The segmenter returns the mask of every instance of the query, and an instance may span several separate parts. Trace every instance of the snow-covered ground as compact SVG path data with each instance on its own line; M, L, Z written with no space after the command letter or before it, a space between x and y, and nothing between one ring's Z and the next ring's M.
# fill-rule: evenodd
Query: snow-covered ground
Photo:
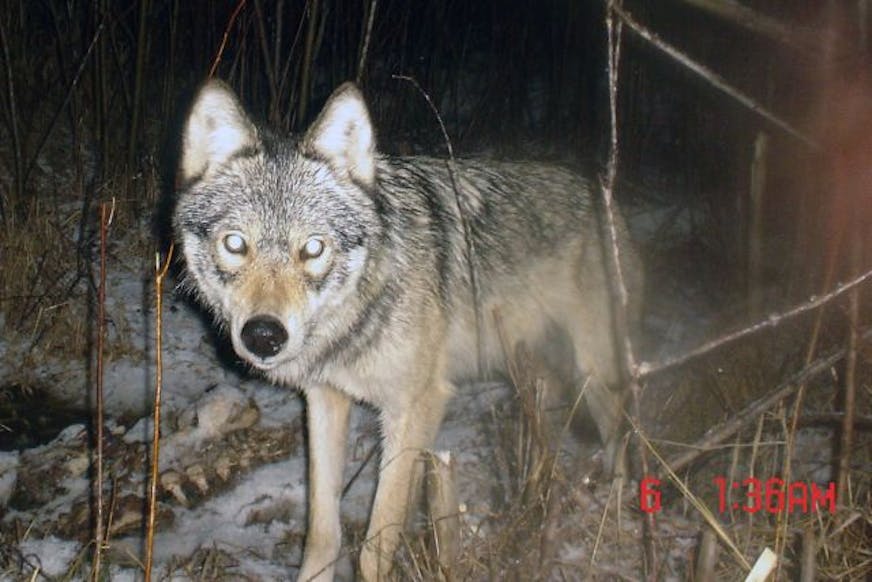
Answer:
M296 391L271 385L247 373L241 366L219 361L219 352L232 361L232 351L201 311L171 288L165 290L163 318L163 379L158 522L154 554L157 579L224 579L279 580L291 578L300 562L305 530L306 498L306 465L303 403ZM112 580L133 580L141 577L143 511L152 433L150 412L155 380L155 321L151 258L114 253L108 269L106 306L108 323L104 381L106 418L104 498L110 533L105 562ZM0 543L5 544L6 565L16 560L25 578L36 569L50 576L85 577L93 528L93 452L84 423L65 428L52 442L18 452L0 452ZM469 542L499 535L493 516L512 502L499 496L512 489L499 423L515 391L503 383L480 383L460 388L451 403L435 448L452 452L461 507L463 538ZM371 409L356 407L352 416L345 480L349 484L342 503L346 551L363 532L376 478L377 421ZM608 484L603 484L584 502L577 490L568 499L564 522L554 554L570 580L586 578L597 533L595 525L610 496ZM86 364L44 353L36 370L30 370L60 398L88 407L93 401ZM692 328L650 314L646 327L660 338L655 356L660 358L700 333L701 312ZM632 521L613 530L626 529L623 540L598 549L604 561L638 560L638 521ZM0 335L0 379L14 381L25 344L6 334ZM580 478L597 448L567 440L564 452ZM693 545L695 526L673 526L669 533L675 559L680 561ZM631 213L636 233L658 232L656 212ZM346 552L339 569L342 578L351 578L353 558ZM585 503L592 507L592 525L583 514Z
M157 574L182 579L190 576L199 550L229 557L220 570L240 579L287 579L299 563L305 531L306 466L302 399L295 391L267 384L238 367L219 362L218 352L233 355L204 314L169 286L165 291L163 317L163 378L158 525L154 554ZM152 430L150 412L155 380L154 293L149 259L126 257L109 262L107 282L107 344L104 380L106 423L105 482L106 516L110 519L108 561L112 580L134 579L142 573L136 562L143 554L141 518ZM15 551L24 561L23 573L37 569L53 577L76 571L74 565L90 552L92 456L85 424L69 426L53 442L23 451L0 453L0 501L3 529L18 532ZM514 396L508 385L482 383L461 388L451 404L435 448L452 452L467 535L484 535L494 499L495 481L508 478L496 460L495 411ZM375 481L377 427L374 414L363 406L354 408L345 480L351 484L343 499L343 523L363 530ZM34 371L61 399L89 408L94 397L85 363L45 354ZM10 378L18 369L24 344L3 333L0 378ZM350 577L352 562L346 555L340 572ZM639 231L652 227L653 213L647 213ZM568 557L585 552L570 543L565 550ZM125 246L116 238L115 249Z
M286 579L300 561L306 506L306 467L302 400L295 391L271 385L218 362L215 343L220 342L207 319L194 306L171 291L166 292L163 319L163 353L162 434L160 454L161 498L155 547L156 572L186 578L182 564L200 549L218 550L234 556L227 572L242 579ZM108 343L125 342L124 357L106 357L104 388L106 408L106 512L111 520L109 561L112 580L135 579L140 571L135 565L123 566L144 553L139 523L152 430L148 408L154 393L154 319L152 293L147 276L121 265L110 265L107 289ZM1 521L4 529L27 528L15 550L33 567L51 576L63 575L83 555L90 532L90 457L87 428L81 424L68 427L53 442L21 452L0 452L0 505L7 507ZM439 437L438 448L454 452L460 490L469 512L468 526L475 526L477 510L486 516L491 485L478 468L492 458L482 420L500 400L507 400L508 388L498 384L480 384L463 391L454 400ZM343 500L343 522L364 525L375 480L376 456L370 454L378 439L374 413L357 406L352 416L346 479L352 483ZM57 396L86 404L86 374L82 363L47 359L42 374L65 380L56 382ZM3 378L12 372L17 345L4 345ZM345 559L343 572L350 574L352 561Z

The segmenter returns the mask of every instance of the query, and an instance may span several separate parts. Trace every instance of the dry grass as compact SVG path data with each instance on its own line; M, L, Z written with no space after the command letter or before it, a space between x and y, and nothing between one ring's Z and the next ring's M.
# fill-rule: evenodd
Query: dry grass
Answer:
M636 486L595 479L597 465L572 448L573 434L564 439L568 404L558 415L547 405L548 377L522 347L515 351L512 367L516 396L491 414L492 432L496 437L493 466L481 467L494 481L494 495L486 513L460 510L461 552L448 570L440 561L431 528L423 527L408 535L396 566L398 580L532 579L599 580L639 580L642 565L642 522ZM837 452L809 439L805 423L791 437L793 408L788 402L761 415L752 427L679 474L682 490L668 484L667 473L654 464L663 483L662 511L657 514L655 545L659 560L658 579L692 580L700 535L710 527L691 501L709 508L713 519L747 562L753 562L764 548L777 548L779 535L786 539L779 557L782 568L777 580L797 579L811 538L816 579L863 580L872 573L870 554L872 492L872 441L868 432L859 432L853 456L849 498L842 500L837 512L778 514L717 510L717 492L710 479L718 474L732 481L754 475L763 480L783 474L789 437L797 442L791 481L828 481L832 476L814 474L835 461ZM798 362L787 338L776 343L788 351L779 358L770 351L767 358L780 363L761 370L762 359L742 350L693 369L678 370L668 380L683 390L694 391L693 381L719 379L721 390L731 390L732 406L723 408L716 397L710 397L711 417L740 414L745 400L766 392ZM196 580L236 580L237 558L225 549L205 548L172 565L175 573ZM835 376L809 384L805 411L816 414L837 409ZM713 570L717 579L743 579L747 571L740 558L720 540ZM872 368L864 361L857 376L867 380L859 387L858 408L868 410L872 401ZM669 427L672 442L692 443L699 435L699 423ZM834 443L837 431L827 424L812 428L824 435L822 443ZM3 558L9 577L20 557L10 553ZM660 437L664 428L653 422L642 431ZM823 468L807 455L812 448L820 450ZM660 400L664 394L650 385L646 396ZM669 450L663 441L654 439L655 450ZM358 543L366 524L356 524ZM298 536L289 542L297 548L303 539ZM678 418L680 407L668 413Z
M543 417L542 377L530 372L529 362L513 369L522 371L512 414L494 416L499 438L496 464L509 478L500 481L508 486L488 516L462 516L462 550L451 573L443 570L437 558L430 530L408 537L400 562L400 580L459 579L639 579L642 566L642 522L636 485L620 490L621 484L590 480L591 467L556 447L560 440L542 429L549 424ZM655 464L663 495L655 541L660 563L657 579L693 579L698 543L709 522L721 529L714 569L717 579L742 579L764 548L780 548L778 580L799 579L801 572L815 571L816 579L865 580L872 572L872 470L872 434L860 432L853 451L849 498L840 500L835 511L796 508L793 513L762 510L753 513L732 509L732 502L744 503L743 493L727 492L727 511L719 513L717 489L711 479L719 475L731 482L754 476L762 481L787 474L787 441L796 441L788 482L817 483L822 491L835 479L831 468L838 462L837 433L834 426L792 428L793 407L788 402L762 415L755 426L676 477L680 489L669 483L667 472ZM761 353L750 346L732 351L723 361L676 372L672 379L681 381L676 392L704 393L698 383L701 377L717 384L708 390L709 420L740 412L745 404L772 389L797 362L796 351L788 348L806 337L798 327L793 341L778 341L785 353ZM810 384L803 414L813 420L816 413L832 411L838 386L832 377ZM705 429L697 421L650 429L671 434L669 441L655 440L654 449L670 450L669 443L692 443ZM858 411L870 409L872 386L866 382ZM672 402L668 418L680 418L682 405ZM872 378L868 362L859 378Z
M0 274L0 309L5 319L6 329L18 333L21 344L29 346L28 352L37 346L44 352L85 356L88 343L86 330L87 304L82 299L88 276L87 265L76 251L76 233L79 217L76 211L65 213L57 207L45 209L44 204L37 204L30 208L27 218L0 228L0 254L3 264Z
M10 357L16 357L19 370L26 370L49 358L84 362L92 356L93 329L96 316L93 310L99 273L97 239L100 204L92 203L84 215L81 201L66 201L57 196L50 196L36 201L27 207L27 214L0 227L0 317L4 323L4 332L9 335ZM160 189L156 168L151 168L141 174L132 195L122 196L128 179L106 179L99 193L112 202L112 220L108 233L109 271L145 267L152 259L155 243L146 223L142 220L144 199L149 205L147 214L151 214ZM106 354L112 358L135 353L125 317L115 317L109 311L111 338ZM139 297L130 297L131 301L140 301Z
M638 555L638 528L627 517L633 512L629 503L623 503L620 527L614 513L606 510L617 494L608 483L597 483L590 477L601 472L597 464L582 459L576 450L562 449L561 444L576 438L568 432L581 398L556 408L550 395L559 387L554 385L557 380L542 363L533 358L520 343L509 360L510 375L516 390L514 399L491 414L492 432L498 441L494 449L495 490L493 503L487 515L468 515L461 509L462 550L450 569L440 562L431 526L408 536L398 563L398 578L414 580L513 579L574 579L583 574L597 573L595 549L602 535L611 542L623 539L620 545ZM610 543L606 555L606 576L632 577L638 560L612 562L614 545ZM574 547L586 549L570 559L564 550Z

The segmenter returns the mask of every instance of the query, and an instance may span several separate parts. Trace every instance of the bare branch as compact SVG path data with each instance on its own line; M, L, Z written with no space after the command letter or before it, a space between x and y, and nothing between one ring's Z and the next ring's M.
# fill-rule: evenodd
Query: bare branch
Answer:
M620 0L610 0L606 15L606 25L608 36L608 62L610 129L610 145L606 177L601 183L609 239L611 267L609 281L613 296L615 330L621 349L622 363L632 401L632 423L638 426L640 415L641 390L627 316L628 308L628 293L621 265L621 256L613 206L613 192L617 171L619 149L617 123L617 95L622 34L622 23L614 23L613 12L619 11ZM644 515L643 547L645 552L644 571L649 580L656 580L658 570L655 537L657 531L654 514L649 512ZM638 446L640 468L643 474L648 474L647 447ZM614 458L618 480L622 479L624 471L624 459L622 454L618 460Z
M711 429L704 436L691 446L691 450L676 456L668 461L669 467L675 472L679 472L710 450L730 438L749 424L753 423L758 416L782 400L795 392L799 386L811 378L828 370L847 355L848 349L840 349L827 356L821 358L806 366L782 383L768 395L755 400L734 416ZM868 328L860 337L860 341L864 342L872 340L872 328Z
M426 93L415 78L401 75L393 75L394 79L410 82L423 97L438 121L449 156L447 164L449 176L465 241L466 251L466 256L476 324L476 341L478 376L484 376L486 369L484 358L483 333L483 315L481 311L482 304L477 274L477 256L473 237L466 210L463 204L458 182L456 178L456 167L453 147L442 118L428 93Z
M629 13L618 7L612 9L630 29L646 41L702 78L717 89L731 97L745 107L812 149L819 150L820 146L817 142L794 127L789 123L770 111L747 95L732 86L728 82L704 65L695 61L675 47L665 42L656 35L633 18Z
M166 278L175 246L171 245L163 262L158 252L155 258L155 271L154 280L156 297L155 310L155 355L156 359L155 368L155 389L153 405L153 433L151 463L148 487L148 510L146 528L145 559L144 563L145 581L150 582L152 571L154 538L157 498L157 485L159 469L162 380L162 328L163 284Z
M741 4L734 0L681 0L689 5L734 23L741 27L794 48L806 51L812 50L811 42L797 31L777 20Z
M808 303L800 305L780 314L773 314L758 322L735 332L720 337L706 343L693 350L658 363L642 362L638 368L638 377L647 377L685 363L732 342L762 330L776 327L787 320L818 308L822 307L848 291L872 278L872 269L845 284L839 285L830 292L818 298L812 298Z

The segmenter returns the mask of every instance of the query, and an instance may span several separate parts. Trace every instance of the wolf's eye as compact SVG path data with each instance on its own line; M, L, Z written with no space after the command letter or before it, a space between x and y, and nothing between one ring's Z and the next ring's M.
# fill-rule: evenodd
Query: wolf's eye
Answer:
M318 258L324 252L325 244L323 240L314 237L307 240L300 253L301 259L306 260Z
M247 245L244 238L240 234L234 233L230 233L224 237L223 242L225 249L232 254L243 255L247 253Z

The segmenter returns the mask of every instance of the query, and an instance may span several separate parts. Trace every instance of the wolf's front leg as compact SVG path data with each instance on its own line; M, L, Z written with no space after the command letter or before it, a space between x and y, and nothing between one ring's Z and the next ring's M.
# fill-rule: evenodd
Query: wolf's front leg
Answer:
M340 502L349 412L351 401L345 394L324 384L308 390L306 394L309 450L309 489L308 526L303 563L297 580L331 581L334 577L335 563L338 558L341 546Z
M399 537L406 523L411 506L419 498L420 474L415 465L422 451L431 446L441 423L445 404L451 392L449 384L429 384L411 399L407 410L383 410L381 414L383 439L379 479L365 542L361 550L360 563L362 578L369 582L388 578L393 562L393 557L399 542Z

